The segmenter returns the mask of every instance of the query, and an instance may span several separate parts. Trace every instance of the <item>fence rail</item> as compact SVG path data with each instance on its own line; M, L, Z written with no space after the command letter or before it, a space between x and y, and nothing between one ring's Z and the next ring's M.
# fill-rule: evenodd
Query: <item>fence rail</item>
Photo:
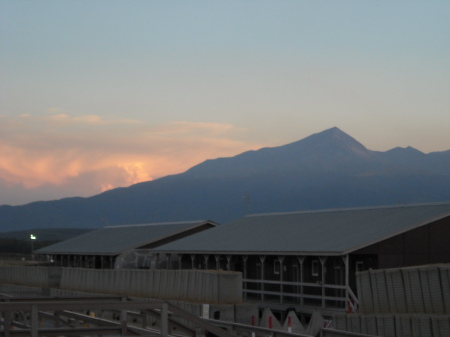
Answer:
M220 327L225 328L233 334L236 335L241 336L243 332L252 335L253 332L255 336L261 335L261 336L284 337L311 337L310 335L293 333L285 331L254 326L236 323L230 322L220 321L208 319L203 319L212 325Z
M219 337L236 337L236 336L196 316L169 303L162 301L134 301L126 298L118 299L100 299L94 300L90 298L82 299L67 299L63 300L57 299L42 299L35 301L20 301L18 298L11 301L0 302L0 313L2 313L2 319L0 322L0 336L26 336L37 337L40 335L52 336L69 335L76 333L76 335L89 335L118 334L122 336L128 335L126 331L136 329L134 327L129 326L127 317L129 310L148 310L157 309L159 312L159 328L161 337L168 337L170 332L169 325L171 316L176 316L188 321L195 326L211 333ZM39 323L39 315L42 316L42 312L49 311L61 315L67 314L67 308L71 311L99 310L116 311L120 311L120 324L105 324L106 322L102 320L93 320L90 316L74 313L69 315L76 315L76 317L86 323L94 323L102 326L96 327L85 327L81 328L73 327L42 327ZM29 313L29 324L24 324L18 329L11 329L11 326L15 323L13 319L13 313L18 313L25 312ZM151 334L144 327L140 332Z
M249 294L257 294L263 296L267 295L272 296L278 296L281 304L285 302L285 297L289 297L293 298L302 299L321 300L324 306L326 306L325 301L336 301L342 303L342 308L349 311L354 312L357 310L359 302L351 288L345 285L337 285L316 283L296 282L283 281L265 280L243 279L243 286L244 298ZM324 289L322 295L312 294L305 292L305 288L310 288ZM275 285L280 286L280 291L267 290L265 289L265 285ZM331 295L324 294L328 289L340 291L341 290L343 294ZM295 287L297 292L288 292L283 286ZM247 285L252 284L258 285L260 289L249 289ZM304 291L299 293L297 289L301 289ZM342 295L347 293L348 297Z
M322 329L321 330L320 337L376 337L378 336L364 334L362 333L358 333L350 332L339 330L324 328Z

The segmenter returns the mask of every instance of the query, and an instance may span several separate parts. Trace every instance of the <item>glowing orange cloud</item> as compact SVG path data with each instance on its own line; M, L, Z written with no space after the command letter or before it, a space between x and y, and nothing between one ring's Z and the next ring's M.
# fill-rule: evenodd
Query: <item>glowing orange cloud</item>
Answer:
M53 113L41 116L23 115L18 117L0 116L0 184L11 187L18 185L26 189L37 189L43 186L58 186L62 189L77 186L79 194L81 186L85 186L84 196L95 194L112 188L125 186L181 172L207 159L222 156L231 156L246 150L258 148L262 145L250 144L235 139L245 131L230 124L200 123L181 121L170 123L165 125L151 126L140 121L120 119L107 120L95 115L73 117L53 107ZM67 195L73 195L69 190Z

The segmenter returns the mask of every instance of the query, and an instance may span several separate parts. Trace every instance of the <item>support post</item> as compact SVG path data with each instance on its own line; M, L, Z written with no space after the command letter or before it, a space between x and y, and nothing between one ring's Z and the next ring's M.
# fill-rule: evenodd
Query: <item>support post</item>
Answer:
M303 305L304 305L304 296L303 298L304 292L303 282L304 280L303 269L303 265L305 258L304 256L297 256L300 268L300 284L301 282L300 289L300 293L302 296L300 299L300 304Z
M204 258L205 268L207 271L209 267L208 262L209 259L209 255L204 255Z
M328 257L320 257L322 275L322 279L321 283L322 289L322 308L325 308L325 295L326 297L325 288L325 279L326 269L325 265L327 258Z
M243 255L242 257L243 261L243 279L246 280L247 278L247 261L248 257L247 255ZM244 300L247 300L247 293L246 291L247 287L247 283L245 280L243 283L243 288Z
M182 267L182 260L183 254L179 254L178 257L179 268L181 271Z
M258 256L260 257L261 265L261 299L263 302L265 297L264 294L265 289L264 278L265 273L264 266L264 262L266 258L266 256L262 255L264 256Z
M195 256L194 254L190 254L191 260L191 267L193 271L195 268Z
M347 308L349 299L349 256L348 254L343 257L342 258L344 263L345 269L345 301L344 308Z
M171 269L171 264L170 266L171 260L171 255L172 254L168 253L166 255L166 260L167 262L166 269L169 270Z
M155 270L159 269L159 265L161 260L161 255L163 254L159 253L155 253L154 256L155 256L154 261L155 264L154 265Z
M230 271L231 269L231 260L232 256L230 255L226 255L227 263L227 270Z
M283 262L285 257L283 256L278 256L279 263L280 267L280 287L280 302L282 305L283 301L283 296L284 288L282 282L283 284Z
M215 255L216 267L217 270L220 270L220 255Z

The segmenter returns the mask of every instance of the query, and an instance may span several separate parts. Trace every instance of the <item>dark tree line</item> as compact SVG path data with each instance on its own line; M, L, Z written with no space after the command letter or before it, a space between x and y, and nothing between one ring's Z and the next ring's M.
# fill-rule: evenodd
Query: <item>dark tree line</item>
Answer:
M32 244L29 240L22 240L7 238L0 238L0 253L28 254L31 254ZM36 250L42 248L51 244L56 243L56 241L43 241L35 240L33 243L33 250Z

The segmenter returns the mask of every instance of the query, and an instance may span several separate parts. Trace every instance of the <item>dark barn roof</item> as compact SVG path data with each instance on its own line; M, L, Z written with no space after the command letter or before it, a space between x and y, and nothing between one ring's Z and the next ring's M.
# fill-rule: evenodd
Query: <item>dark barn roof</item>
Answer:
M35 251L36 254L53 254L96 255L117 255L129 249L141 248L152 244L156 244L160 241L166 240L172 237L176 239L178 235L185 233L192 230L201 229L201 227L210 228L218 225L214 222L205 220L203 221L195 221L164 223L143 224L135 225L110 226L75 237L43 248Z
M435 221L450 216L450 203L429 205L407 205L384 207L342 209L251 215L213 229L163 245L154 250L160 252L189 253L256 254L276 254L343 255Z

